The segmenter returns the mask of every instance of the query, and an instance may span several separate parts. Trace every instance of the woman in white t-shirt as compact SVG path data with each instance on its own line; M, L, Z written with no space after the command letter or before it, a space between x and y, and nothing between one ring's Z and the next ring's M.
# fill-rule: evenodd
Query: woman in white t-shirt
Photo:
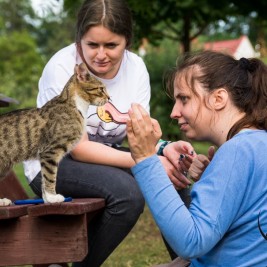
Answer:
M89 253L82 263L75 263L74 266L86 266L95 267L100 266L131 230L135 224L143 210L144 200L130 169L134 164L128 149L120 147L126 135L126 126L113 119L107 115L103 116L103 107L90 106L87 115L87 132L73 150L60 163L58 172L56 189L58 193L75 198L92 197L103 197L106 201L106 207L103 212L98 214L90 223L90 230ZM48 101L61 93L65 85L74 72L75 65L85 62L91 74L95 76L105 84L111 99L108 107L121 113L126 113L133 102L141 104L149 113L150 89L149 76L145 64L141 58L128 50L132 41L132 22L131 13L124 0L86 0L82 6L77 16L76 35L76 42L58 51L49 61L45 67L39 82L39 91L37 99L37 106L41 107ZM24 163L25 174L29 181L31 187L36 194L41 196L41 177L39 161L28 161ZM161 157L165 167L169 170L170 176L180 175L170 161ZM178 157L174 155L176 162Z

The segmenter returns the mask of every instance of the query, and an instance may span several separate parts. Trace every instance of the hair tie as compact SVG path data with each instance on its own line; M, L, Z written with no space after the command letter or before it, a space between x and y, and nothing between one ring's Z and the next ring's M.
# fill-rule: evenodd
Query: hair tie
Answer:
M245 70L252 71L252 69L251 62L246 58L243 57L239 59L239 66L243 69Z

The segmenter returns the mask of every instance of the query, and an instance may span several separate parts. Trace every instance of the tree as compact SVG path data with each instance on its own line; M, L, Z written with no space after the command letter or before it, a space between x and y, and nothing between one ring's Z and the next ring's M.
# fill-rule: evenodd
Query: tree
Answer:
M267 7L267 1L263 0L248 1L238 0L222 0L218 1L210 0L178 0L141 0L127 0L134 14L134 20L136 24L137 34L140 40L143 37L147 37L151 43L155 43L159 40L166 38L172 39L182 44L182 52L186 52L191 50L190 44L194 39L202 34L206 30L208 26L221 20L225 21L225 24L234 17L241 16L245 17L254 12L255 18L266 19L265 11Z
M163 139L168 140L177 140L180 138L179 133L177 130L177 123L172 121L170 117L171 110L173 105L173 101L166 93L162 88L164 86L163 81L163 77L175 64L176 59L178 55L177 47L174 41L165 39L161 43L158 47L150 47L149 52L144 58L145 63L148 69L150 76L151 91L150 112L152 117L157 119L160 124L162 129L164 129L163 134Z
M229 1L227 0L216 1L210 0L201 0L197 1L191 0L152 0L154 1L146 0L139 1L133 0L128 0L128 2L133 11L134 16L134 20L136 24L137 32L140 37L147 37L152 42L156 42L161 39L168 38L176 41L182 44L182 52L190 51L191 47L190 48L191 41L201 34L206 29L208 25L220 19L226 19L226 16L232 14L234 10L233 8L229 8Z
M0 36L0 75L1 79L0 88L0 92L17 99L21 103L20 107L31 106L35 106L36 97L38 90L38 82L42 69L43 63L42 58L38 51L35 41L26 31L20 32L13 31L8 35Z
M40 76L43 63L42 58L37 47L34 36L35 28L34 23L36 17L32 8L29 0L15 0L11 1L5 0L0 0L0 26L0 78L0 92L17 99L21 105L14 108L30 106L35 106L36 97L38 90L38 80Z
M134 30L136 43L135 47L138 47L143 37L148 38L150 43L154 44L158 44L159 40L166 38L173 40L182 45L182 52L186 52L191 50L191 43L194 39L202 34L207 30L209 25L215 24L221 20L226 23L231 22L232 18L235 17L242 16L243 19L252 13L256 14L255 19L266 20L265 11L267 7L267 1L265 0L246 1L240 0L222 0L218 1L210 0L152 0L126 0L131 8L133 14L135 25ZM68 13L69 15L73 16L83 1L79 0L78 1L64 0L64 8Z
M0 35L7 33L9 33L15 31L23 31L21 30L33 31L35 26L31 23L36 19L36 16L33 9L32 8L30 0L15 0L11 1L7 0L0 0L0 26L1 24L0 31Z

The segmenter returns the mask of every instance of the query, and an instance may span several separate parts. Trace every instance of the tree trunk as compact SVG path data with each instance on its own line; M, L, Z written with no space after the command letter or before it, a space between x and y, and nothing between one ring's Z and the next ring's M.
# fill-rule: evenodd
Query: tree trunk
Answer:
M183 18L183 28L182 45L182 53L190 52L191 48L190 35L191 21L190 16L186 15Z

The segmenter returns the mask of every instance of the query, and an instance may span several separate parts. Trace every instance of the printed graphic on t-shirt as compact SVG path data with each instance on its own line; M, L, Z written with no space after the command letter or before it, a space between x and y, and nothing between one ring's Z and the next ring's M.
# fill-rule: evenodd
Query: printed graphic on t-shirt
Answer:
M129 118L128 113L123 113L118 110L112 103L108 102L103 106L99 106L97 109L97 113L100 119L105 122L113 122L119 124L124 124L126 123L128 118Z
M112 140L114 143L114 138L120 141L124 138L126 134L125 131L126 127L125 125L128 118L128 113L123 113L118 110L112 103L108 102L103 106L98 106L95 111L88 116L87 123L87 128L89 135L89 139L91 140L105 142L109 143Z

